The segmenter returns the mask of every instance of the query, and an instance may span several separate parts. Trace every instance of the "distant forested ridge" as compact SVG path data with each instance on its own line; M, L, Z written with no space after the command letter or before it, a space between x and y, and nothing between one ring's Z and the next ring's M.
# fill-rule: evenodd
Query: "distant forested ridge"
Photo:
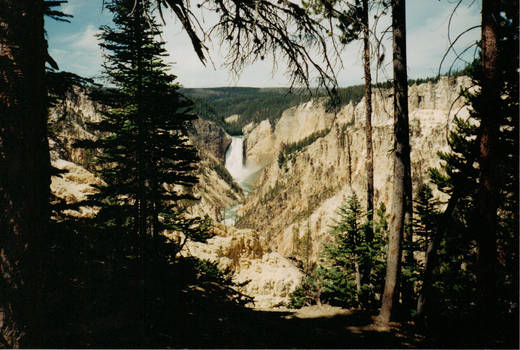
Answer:
M364 85L356 85L338 89L335 96L330 98L325 91L313 91L313 94L287 88L228 87L204 88L186 88L179 90L183 94L194 101L194 112L201 117L214 122L225 130L229 135L241 135L243 127L252 122L257 123L267 119L274 125L278 121L285 110L308 101L312 98L323 98L325 108L330 111L340 108L352 102L356 104L363 98L365 89ZM409 85L439 81L439 76L408 80ZM378 88L391 88L392 82L388 81L372 84ZM237 120L229 123L224 120L231 115L240 115ZM468 72L465 70L451 73L452 77L464 75Z
M202 118L213 121L231 135L241 135L243 127L252 122L257 123L267 119L274 125L280 118L283 112L292 107L308 101L312 98L324 98L327 92L321 91L311 93L292 90L288 88L264 88L242 87L219 87L217 88L189 88L181 89L181 93L194 101L194 112ZM364 86L357 85L340 89L334 99L336 106L342 106L351 102L358 103L364 95ZM229 123L224 120L228 117L235 114L240 116L237 120ZM333 105L333 101L326 96L325 104L329 110Z
M272 124L279 119L283 111L291 107L310 100L310 94L292 93L286 88L261 88L239 87L223 87L221 88L204 88L182 89L182 93L193 100L195 103L195 113L204 118L215 122L226 130L230 135L238 135L242 134L242 128L251 122L259 122L266 119L270 120ZM235 114L241 115L236 122L226 123L224 119Z

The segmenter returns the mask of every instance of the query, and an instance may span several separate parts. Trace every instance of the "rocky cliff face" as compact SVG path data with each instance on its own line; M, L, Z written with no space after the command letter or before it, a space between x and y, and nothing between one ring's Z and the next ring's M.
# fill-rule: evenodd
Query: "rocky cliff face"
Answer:
M232 140L224 131L212 122L196 119L190 128L189 139L199 150L200 161L198 172L199 182L194 189L194 193L201 199L189 208L192 215L211 217L216 222L213 228L215 236L206 244L189 242L181 253L218 262L221 268L233 271L235 281L239 283L249 282L242 287L242 292L255 298L255 307L271 307L282 304L287 301L288 295L299 285L302 274L290 261L279 254L266 250L267 244L260 239L260 235L252 230L240 230L218 224L222 218L220 210L244 201L243 193L224 168L225 151ZM84 90L77 89L64 100L64 102L50 111L50 127L52 131L50 137L52 165L64 173L52 177L51 190L54 195L70 204L82 201L95 191L94 185L103 185L102 181L85 167L93 167L91 163L94 155L72 146L79 139L94 139L100 136L88 128L88 122L95 122L101 119L98 106L90 100ZM81 207L76 210L69 210L64 214L80 217L94 216L98 209L91 207Z
M246 159L249 164L254 165L266 166L272 162L278 154L282 145L296 142L308 136L317 131L330 128L334 119L334 115L330 113L326 113L322 105L321 101L312 100L312 101L290 108L282 113L282 116L274 127L270 124L269 120L264 120L251 130L247 130L246 145Z
M247 135L247 161L268 163L258 180L257 187L248 197L244 205L239 211L239 227L253 228L265 236L271 248L286 256L290 256L295 249L295 236L301 239L306 231L311 231L313 256L316 257L327 237L328 225L332 224L336 209L346 197L355 192L363 204L366 200L364 109L364 100L356 105L349 104L336 114L326 113L321 103L314 101L286 111L273 129L262 122ZM447 137L454 114L467 114L461 99L457 99L461 87L467 87L470 83L468 78L460 77L456 79L441 78L437 83L428 83L410 87L409 96L412 159L412 174L414 186L428 181L428 169L439 165L438 151L447 150ZM393 136L392 99L390 90L375 91L373 98L374 104L373 124L375 201L390 207L393 163L392 158ZM277 161L277 156L283 144L293 143L321 130L325 135L294 153L282 164Z
M236 228L218 224L213 227L215 236L206 243L189 242L182 253L186 255L191 255L217 262L222 271L228 269L233 272L234 281L239 284L246 284L240 289L244 294L254 297L254 307L259 308L270 308L285 305L291 292L300 284L303 274L291 261L280 254L266 249L268 245L264 238L254 230L246 229L241 230Z
M65 174L53 178L53 191L61 198L66 198L68 202L74 197L85 199L75 190L71 190L76 186L67 180L72 174L79 173L83 175L75 178L79 181L78 184L86 186L94 176L84 176L83 170L94 170L92 162L95 156L95 151L76 148L72 145L79 139L97 139L101 135L89 127L89 123L94 123L102 120L100 111L103 106L97 104L88 97L87 91L76 86L73 91L67 95L65 99L50 111L49 119L51 159L53 165L58 168L68 170L70 174ZM231 181L224 168L225 151L231 142L231 138L219 127L213 123L199 118L195 120L189 128L189 138L198 150L201 160L198 171L199 182L194 189L195 195L201 199L190 208L193 215L208 216L216 221L222 220L220 210L234 205L244 200L243 194L239 187ZM85 193L89 193L90 189L85 188Z
M189 138L201 153L201 157L205 157L209 153L223 165L225 161L225 154L227 149L231 143L232 139L225 131L214 123L203 119L199 117L191 123L191 126L188 131Z
M49 111L49 120L48 120L50 135L49 139L51 160L63 159L90 168L94 156L93 152L78 148L72 147L77 140L86 139L92 140L100 136L96 132L91 129L88 124L101 121L101 115L99 112L101 107L90 99L85 89L78 87L74 87L72 91L67 94L63 101Z
M311 233L312 255L316 257L328 235L328 227L335 216L334 212L346 197L355 192L364 204L365 198L365 160L364 101L356 105L349 104L334 115L325 111L321 101L313 101L286 110L275 126L266 120L256 125L248 125L245 138L247 163L253 166L265 166L256 181L256 187L246 199L223 166L225 152L231 140L221 129L211 122L196 120L190 132L191 142L199 148L201 159L198 184L194 190L201 200L191 207L191 213L202 216L207 215L218 222L222 219L220 210L246 201L239 211L241 229L215 224L215 236L207 244L189 243L183 253L218 262L221 267L232 269L236 282L252 281L243 287L243 292L255 297L256 307L272 307L287 302L288 296L301 281L302 274L287 257L294 253L296 241L302 239L307 232ZM437 83L429 83L411 87L409 93L412 157L412 175L415 186L427 180L427 168L438 166L437 152L447 149L447 137L454 113L463 115L467 112L457 98L460 88L469 86L469 79L461 77L454 80L442 79ZM56 129L56 136L51 140L53 165L69 172L53 179L52 189L55 194L69 202L81 200L94 190L91 184L102 183L77 163L87 165L92 156L70 147L77 138L93 138L98 136L88 130L85 122L99 120L95 105L82 95L67 100L65 106L52 112L52 124ZM375 201L389 205L392 182L392 162L393 128L391 91L383 90L374 92L373 138L374 146ZM282 163L277 159L284 145L297 143L313 135L312 139L294 151ZM77 215L92 215L92 211L83 208Z

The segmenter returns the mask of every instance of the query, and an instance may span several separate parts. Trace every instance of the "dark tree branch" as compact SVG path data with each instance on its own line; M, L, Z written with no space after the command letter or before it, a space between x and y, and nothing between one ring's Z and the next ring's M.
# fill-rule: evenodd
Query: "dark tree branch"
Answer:
M155 0L160 15L164 21L163 8L170 8L179 20L188 35L201 62L205 63L208 57L208 49L205 45L206 40L219 40L219 44L226 44L230 49L224 64L235 74L239 74L246 65L263 59L268 55L275 57L283 57L287 63L291 86L302 85L310 89L311 85L310 75L313 70L317 73L319 84L329 91L337 85L332 57L339 58L339 52L334 45L329 49L328 36L331 29L311 18L307 12L296 3L290 1L250 0L203 0L195 6L219 14L219 22L207 29L203 28L191 10L193 6L189 0Z

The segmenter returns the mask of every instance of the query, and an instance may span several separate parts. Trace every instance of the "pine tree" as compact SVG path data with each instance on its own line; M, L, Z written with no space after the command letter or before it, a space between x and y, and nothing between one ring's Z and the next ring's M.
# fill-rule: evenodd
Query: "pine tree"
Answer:
M362 212L360 203L354 194L347 202L338 208L337 213L339 217L331 228L330 233L333 237L333 242L324 245L322 263L317 269L317 279L322 291L321 299L332 304L347 307L372 307L376 305L375 294L382 292L384 264L384 254L383 250L384 244L383 233L387 228L384 207L380 208L377 213L378 220L374 225L366 219L366 213ZM369 261L372 268L371 274L367 276L362 276L361 266L366 265ZM367 237L369 228L374 227L374 237Z
M383 323L388 323L395 312L399 300L402 248L402 241L412 242L411 232L407 229L411 223L412 215L412 188L410 158L408 103L408 95L406 45L406 27L405 0L391 0L392 15L394 88L394 147L393 151L394 157L392 202L389 241L387 256L387 272L385 280L385 287L379 319ZM410 293L409 286L402 284L403 302L408 305ZM410 263L413 258L408 252L407 259Z
M479 159L481 148L480 139L482 117L489 117L488 96L483 96L485 91L478 89L463 94L470 109L470 115L468 119L454 118L455 129L450 133L449 145L452 151L439 154L444 163L441 170L431 170L432 179L440 190L450 195L449 211L447 217L450 224L439 232L443 237L438 257L439 263L436 279L437 296L436 304L445 305L444 313L460 315L476 312L474 305L478 304L489 293L496 292L482 290L482 261L477 253L482 231L478 204L480 177ZM495 298L491 303L495 309L491 313L499 312L502 318L509 317L517 321L518 309L513 306L518 296L518 177L519 173L518 136L518 58L518 6L516 2L501 3L500 14L498 18L498 57L496 75L497 93L501 98L494 103L493 118L498 128L495 147L496 151L497 165L493 171L495 187L493 202L497 203L497 219L496 236L492 244L495 258L488 262L487 268L494 271L496 275L492 283L497 292ZM489 323L495 319L492 315L485 318L475 317L484 323L478 336L489 335L484 341L497 337L492 333L496 324ZM482 86L483 73L480 60L476 60L469 69L474 85Z
M416 218L414 218L413 225L414 234L417 239L410 248L414 252L424 252L425 256L424 265L418 262L412 266L406 266L410 273L408 279L419 289L416 312L421 318L424 315L426 306L431 294L432 276L433 269L432 268L435 264L433 256L431 254L433 242L439 238L435 236L440 234L438 227L439 213L438 209L439 201L434 198L431 188L427 184L423 184L418 188L415 204L415 208Z
M106 8L114 14L114 25L101 27L101 46L105 52L105 74L114 88L98 90L92 95L108 107L101 122L94 126L106 136L94 142L87 141L79 144L86 147L100 149L104 152L97 159L99 171L106 184L91 198L102 208L97 217L106 226L115 229L121 228L135 237L156 237L166 229L184 231L198 222L182 219L178 214L181 200L193 198L187 190L198 180L192 175L197 159L196 150L186 142L186 123L195 118L191 112L191 102L179 94L175 76L167 73L168 68L161 58L165 56L164 43L157 40L160 30L146 4L129 0L114 0L106 2Z

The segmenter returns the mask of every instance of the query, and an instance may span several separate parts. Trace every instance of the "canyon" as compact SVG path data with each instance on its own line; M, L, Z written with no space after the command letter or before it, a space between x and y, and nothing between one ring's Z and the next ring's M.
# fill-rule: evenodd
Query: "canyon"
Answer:
M329 240L328 231L336 216L335 212L345 199L355 192L362 204L366 202L364 100L347 104L334 113L326 109L326 98L312 100L284 111L279 119L250 123L243 128L243 136L230 136L213 122L199 118L188 127L190 141L199 151L198 183L192 192L200 199L190 204L189 211L190 215L210 218L213 222L212 232L215 236L204 243L189 242L182 253L217 262L222 269L231 269L237 283L251 281L242 287L242 292L255 298L255 308L283 307L287 303L289 295L299 284L304 274L298 267L302 261L296 246L307 234L311 238L311 260L317 261L323 243ZM428 181L428 169L441 165L437 153L448 149L447 138L454 115L465 117L468 111L459 95L461 90L471 87L470 79L462 76L455 78L442 77L437 81L410 86L409 94L412 173L414 188ZM52 164L59 169L68 170L64 174L53 176L51 188L56 196L72 203L82 200L102 183L94 174L95 168L91 161L96 155L73 147L74 139L100 137L88 129L88 123L100 119L100 106L89 100L84 91L77 90L66 98L63 103L51 111L50 123L53 130L50 140ZM393 138L392 93L386 89L375 89L373 96L373 121L375 202L390 207L392 180L392 152ZM82 207L74 215L95 215L95 208ZM233 114L227 121L235 122L242 116ZM435 194L442 200L442 195L433 188Z
M366 153L364 99L356 104L350 103L335 113L328 113L322 101L313 100L286 111L274 126L265 120L246 134L246 163L260 164L264 167L255 184L254 189L238 212L239 218L237 226L255 229L267 238L271 248L285 256L291 256L295 250L295 243L310 231L312 246L312 259L316 260L335 216L335 210L350 196L355 193L362 204L366 203L365 157ZM437 152L449 150L447 141L454 116L467 117L468 111L459 95L461 90L470 88L471 83L468 77L447 78L442 76L438 81L409 86L410 133L412 172L412 179L415 190L421 184L429 182L428 169L441 166ZM391 199L393 158L392 154L393 140L392 95L390 90L376 90L372 95L373 107L373 126L375 209L382 204L389 209ZM282 162L279 158L280 151L289 144L302 144L301 149L294 151ZM436 196L443 200L442 194L432 187ZM304 142L306 138L315 139L312 143Z

